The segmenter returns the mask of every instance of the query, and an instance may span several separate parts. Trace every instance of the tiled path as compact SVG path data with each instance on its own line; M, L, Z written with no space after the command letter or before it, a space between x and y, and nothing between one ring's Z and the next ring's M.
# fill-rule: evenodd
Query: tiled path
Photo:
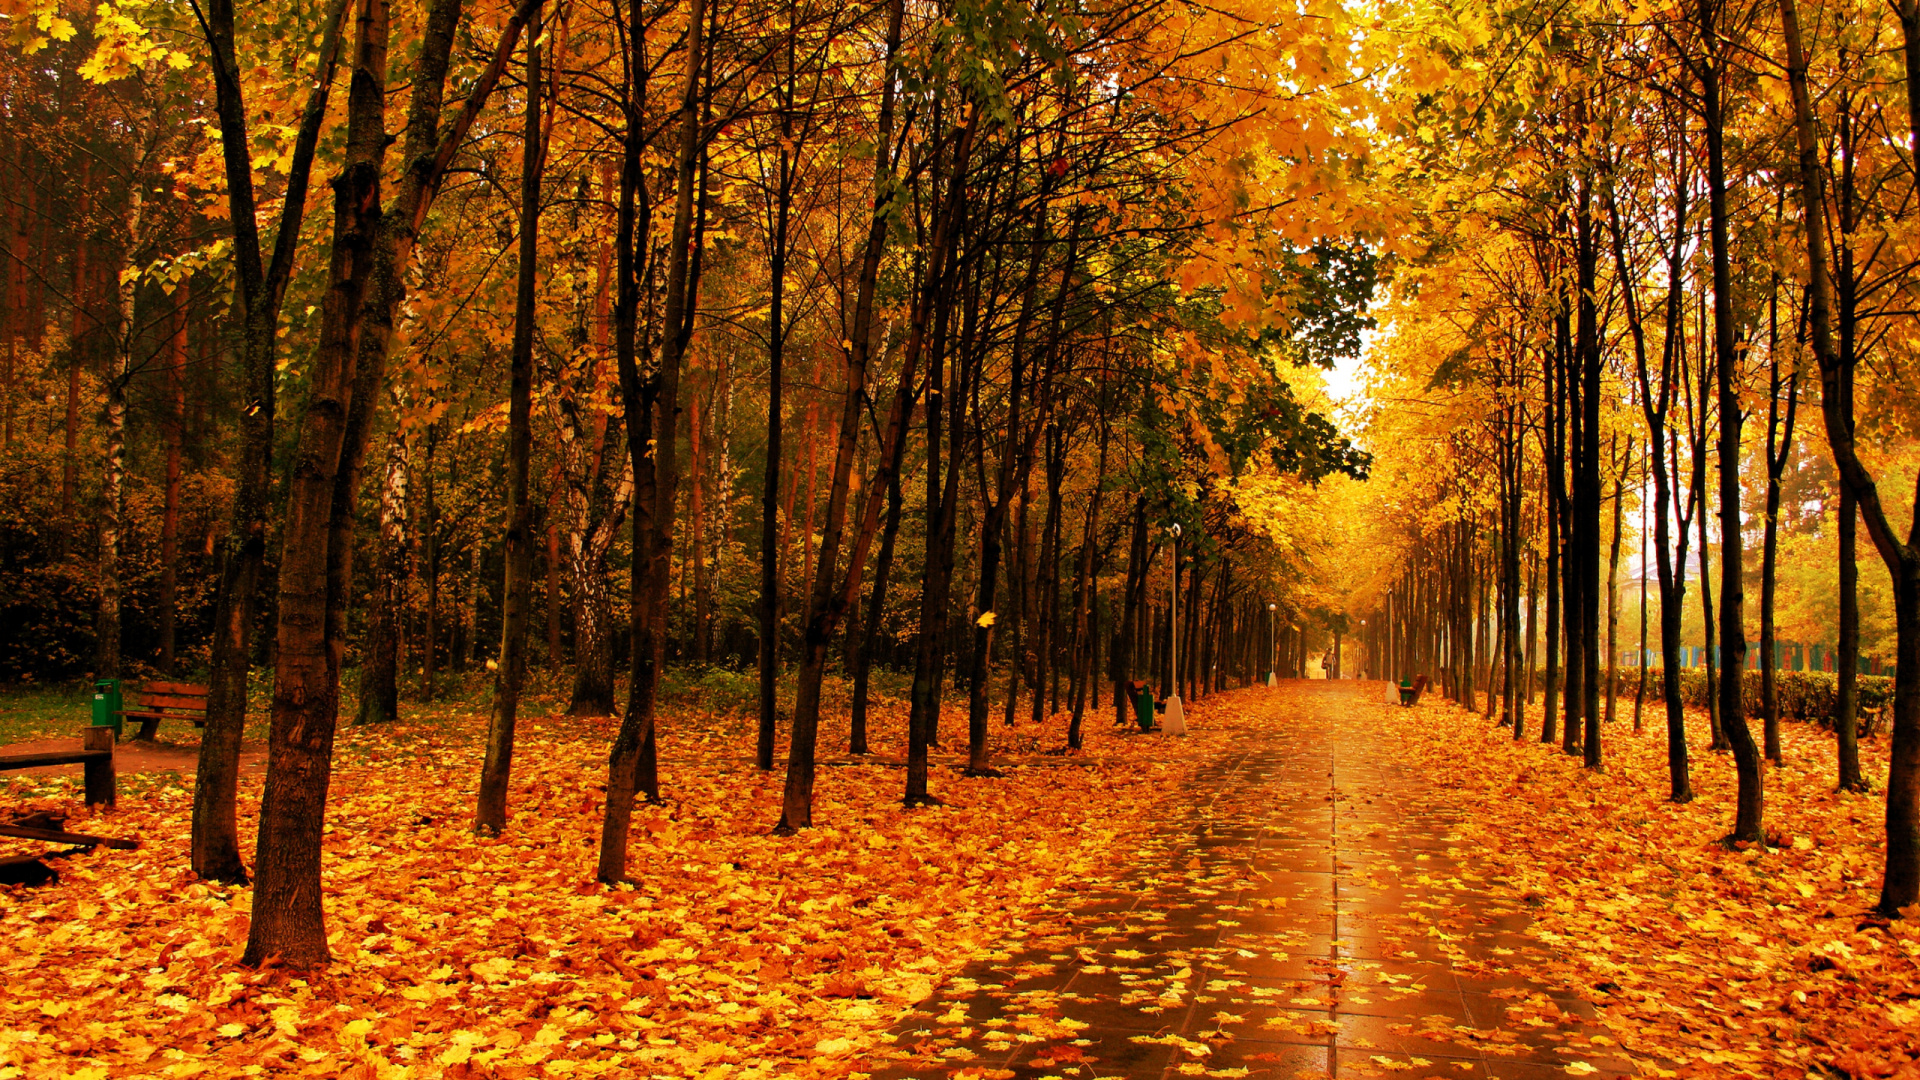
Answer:
M1235 736L1234 752L1203 767L1158 834L1142 838L1137 863L1121 889L1071 897L1004 950L978 961L907 1018L895 1045L910 1061L869 1066L877 1078L960 1077L1083 1080L1105 1077L1445 1077L1489 1080L1632 1075L1631 1067L1587 1020L1591 1007L1532 976L1552 959L1525 931L1528 900L1476 870L1474 854L1452 841L1447 795L1396 762L1370 684L1304 682L1272 694L1279 716Z

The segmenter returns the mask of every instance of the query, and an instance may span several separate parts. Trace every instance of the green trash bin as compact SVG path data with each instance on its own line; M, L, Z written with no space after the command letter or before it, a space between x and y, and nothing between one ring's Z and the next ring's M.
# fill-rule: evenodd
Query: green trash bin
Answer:
M113 727L117 741L123 731L121 680L108 678L95 680L92 707L92 727Z
M1136 720L1142 732L1150 731L1153 727L1156 708L1151 685L1144 682L1139 682L1134 697L1134 705Z

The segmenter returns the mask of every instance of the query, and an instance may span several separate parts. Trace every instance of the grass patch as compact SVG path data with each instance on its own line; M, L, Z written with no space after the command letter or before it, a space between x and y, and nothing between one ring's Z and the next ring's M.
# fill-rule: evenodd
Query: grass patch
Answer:
M91 722L91 689L68 685L37 684L0 689L0 745L50 738L74 737L80 729Z

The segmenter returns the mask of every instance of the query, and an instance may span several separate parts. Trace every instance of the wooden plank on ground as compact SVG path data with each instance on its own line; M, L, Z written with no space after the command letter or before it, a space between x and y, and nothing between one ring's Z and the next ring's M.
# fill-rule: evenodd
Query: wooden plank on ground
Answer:
M73 833L60 830L32 828L10 825L0 825L0 836L83 846L103 846L118 850L133 850L139 847L138 841L94 836L87 834Z
M111 758L111 751L89 750L73 750L9 755L0 755L0 771L73 764L82 764L102 758Z

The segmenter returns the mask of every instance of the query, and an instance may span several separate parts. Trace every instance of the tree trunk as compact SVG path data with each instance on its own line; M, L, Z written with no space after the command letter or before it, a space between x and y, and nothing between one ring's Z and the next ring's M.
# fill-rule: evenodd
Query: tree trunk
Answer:
M1893 733L1886 808L1887 862L1878 911L1891 918L1920 901L1920 514L1904 544L1898 539L1879 501L1876 483L1856 454L1848 393L1851 383L1833 342L1818 142L1807 83L1807 64L1794 0L1779 0L1788 53L1787 71L1794 110L1798 173L1809 268L1808 295L1809 337L1821 369L1823 422L1843 482L1853 493L1869 533L1893 580L1897 638ZM1899 0L1895 6L1901 20L1908 89L1910 153L1920 154L1920 98L1910 96L1920 92L1920 1Z
M640 117L630 110L624 142L618 282L617 348L622 401L629 433L629 457L634 478L632 502L634 549L631 674L628 707L610 752L606 802L597 875L606 884L627 880L628 835L633 803L642 792L651 801L658 798L655 725L659 678L664 664L674 509L677 491L677 414L682 363L694 330L700 269L696 251L695 191L699 191L703 221L705 198L700 136L703 73L710 78L706 0L691 0L687 26L685 72L679 107L672 220L658 362L644 386L640 378L634 341L637 289L634 273L635 248L633 195L639 183ZM644 34L636 20L631 33ZM644 53L637 41L634 56Z
M874 653L882 639L888 586L894 558L894 551L904 503L899 474L895 469L887 487L888 507L878 555L865 624L860 635L854 665L854 682L851 712L850 754L863 755L870 752L867 736L867 719L870 676Z
M1600 546L1604 489L1600 452L1600 403L1604 362L1603 330L1596 293L1600 246L1592 211L1592 174L1584 176L1576 210L1578 297L1577 355L1580 365L1581 448L1577 459L1584 478L1577 504L1574 536L1579 552L1576 568L1580 598L1579 667L1581 671L1579 715L1585 726L1580 741L1584 766L1597 770L1603 767L1600 696L1602 603ZM1586 105L1584 97L1578 106L1584 122Z
M1682 517L1676 535L1670 524L1677 497L1674 485L1678 478L1677 450L1668 441L1667 415L1672 401L1676 366L1684 362L1685 350L1682 338L1683 253L1687 229L1687 184L1683 168L1674 186L1673 237L1666 253L1668 284L1660 375L1657 391L1650 376L1648 355L1636 288L1624 289L1630 332L1633 338L1639 395L1649 436L1649 460L1653 470L1655 508L1653 546L1656 553L1661 599L1662 693L1667 719L1670 801L1681 804L1692 801L1683 703L1680 696L1679 655L1685 588L1687 521ZM1612 237L1617 278L1631 282L1625 255L1625 229L1617 206L1612 215Z
M1702 360L1699 380L1698 427L1694 436L1692 450L1694 461L1692 480L1696 504L1695 517L1700 577L1703 642L1706 657L1705 674L1708 692L1708 712L1711 737L1710 748L1716 750L1731 749L1723 726L1719 703L1717 658L1718 654L1707 521L1711 504L1710 493L1706 483L1707 437L1708 424L1706 399L1707 369L1704 339L1700 347Z
M436 468L434 459L438 444L439 426L437 422L429 422L426 432L423 473L423 501L420 529L424 549L425 599L424 625L422 629L420 694L423 701L431 703L435 697L439 631L439 611L440 545L438 532L439 520L435 478Z
M1742 413L1736 390L1736 366L1739 361L1731 282L1731 247L1724 162L1724 121L1720 82L1723 60L1715 23L1719 0L1699 0L1700 32L1707 59L1701 66L1704 128L1708 147L1708 183L1714 306L1716 370L1720 435L1718 450L1722 577L1720 623L1723 642L1719 657L1719 706L1721 725L1732 743L1738 780L1736 822L1730 839L1763 844L1764 777L1759 750L1752 736L1743 700L1744 670L1747 647L1744 626L1744 571L1740 484Z
M1766 507L1763 528L1763 550L1760 654L1765 755L1777 766L1784 763L1781 745L1777 671L1779 652L1775 621L1775 604L1778 548L1778 521L1781 499L1781 483L1787 462L1791 459L1800 374L1797 365L1785 382L1786 406L1783 418L1780 408L1783 383L1778 353L1777 312L1779 276L1776 270L1769 306L1769 343L1770 379L1766 453L1767 475Z
M1046 432L1045 468L1046 500L1035 581L1040 591L1035 608L1037 623L1035 630L1035 680L1031 719L1037 725L1050 719L1052 710L1047 706L1047 693L1051 680L1059 600L1058 577L1058 545L1061 526L1061 493L1066 462L1064 440L1057 425L1048 420Z
M526 45L526 79L515 318L510 358L507 463L507 492L501 646L482 771L476 801L474 828L477 834L495 836L504 831L519 701L527 664L526 652L531 601L532 544L529 481L531 446L531 409L539 218L544 152L541 135L542 78L539 13L537 7Z
M770 288L768 402L764 484L762 498L761 561L759 616L759 707L755 763L765 772L773 769L777 722L776 687L779 647L780 597L778 530L780 479L783 457L785 316L783 311L793 171L789 150L792 122L790 106L782 112L782 138L778 153L776 209L768 279Z
M1033 444L1043 426L1036 422L1030 435L1022 430L1021 413L1024 401L1025 355L1031 323L1037 309L1037 287L1047 225L1044 209L1035 217L1021 306L1013 334L1006 430L994 491L987 504L980 532L981 546L975 606L981 614L975 623L969 673L969 773L989 775L988 742L991 655L998 619L995 607L1001 558L1016 477L1024 487L1032 462ZM1057 334L1059 305L1067 292L1077 255L1078 223L1076 219L1056 299L1053 331ZM1053 334L1048 335L1048 371L1041 373L1042 420L1048 412ZM1043 180L1042 207L1048 184Z
M125 468L127 406L126 391L133 372L133 351L136 336L135 307L139 274L121 273L118 284L113 360L107 376L104 421L105 448L99 519L98 575L99 587L95 665L96 677L117 678L121 673L122 544L125 528ZM137 185L131 193L126 225L128 242L121 260L128 265L136 262L144 203Z
M402 159L408 163L391 206L380 208L380 166L388 141L384 126L388 10L385 0L365 0L359 11L342 175L336 182L334 243L312 371L312 385L290 480L279 591L275 691L256 859L258 873L250 934L243 962L254 966L276 956L290 968L318 967L329 959L321 894L321 844L335 730L356 474L377 401L396 306L404 299L399 283L441 178L493 87L526 19L525 6L504 27L495 56L444 133L439 122L448 61L460 19L460 0L437 0L428 12L414 69Z
M399 653L399 626L406 570L406 540L403 527L407 517L409 454L406 432L398 428L392 433L387 452L381 493L373 587L368 600L368 614L361 659L357 724L389 723L398 719Z
M77 509L79 465L78 450L80 373L93 342L94 318L90 310L92 287L89 238L84 233L74 237L71 263L73 319L68 341L67 385L65 403L61 491L61 517L56 554L62 561L70 555ZM74 213L74 220L84 222L91 211L91 157L83 157Z
M1005 726L1012 727L1016 725L1019 691L1023 679L1028 678L1028 635L1032 624L1029 616L1033 561L1029 541L1029 512L1031 504L1030 476L1024 473L1020 479L1019 504L1012 527L1012 556L1010 570L1015 596L1009 607L1013 620L1007 652L1007 686L1004 713Z
M549 670L559 670L565 663L562 628L562 599L565 591L558 516L550 498L547 505L546 554L544 572L546 619L546 662Z
M1564 411L1560 356L1565 352L1566 322L1563 314L1556 317L1556 341L1553 350L1544 351L1543 376L1547 415L1541 434L1547 490L1542 512L1547 519L1546 616L1543 644L1545 652L1541 743L1550 746L1556 743L1560 659L1562 534L1564 491Z
M164 415L165 462L159 593L160 641L159 671L164 678L176 676L177 616L177 574L180 503L185 414L188 296L177 295L166 348L165 387L166 411Z
M1079 565L1076 577L1074 624L1074 636L1077 657L1091 656L1089 615L1094 585L1096 536L1108 458L1108 441L1110 428L1101 417L1095 478L1088 496L1089 505L1081 539ZM1081 729L1084 707L1084 693L1076 692L1073 696L1072 711L1067 740L1069 748L1081 748ZM1090 673L1083 658L1076 666L1079 673L1076 683L1083 689Z
M1857 671L1859 650L1859 617L1857 543L1858 502L1847 485L1842 485L1837 516L1839 606L1834 725L1838 763L1837 790L1861 792L1868 790L1861 766L1858 745Z
M706 559L707 527L705 502L707 461L703 448L708 442L702 427L703 413L697 393L689 403L690 474L689 479L689 552L692 567L693 595L690 632L692 637L691 658L696 668L705 669L711 664L711 636L709 630L711 615L709 571Z
M236 299L231 333L241 358L240 417L241 444L236 461L237 484L228 537L221 550L211 648L208 703L197 763L191 845L193 871L202 879L237 885L247 879L237 836L236 800L257 594L266 591L265 558L270 522L270 482L275 426L275 355L281 303L295 260L313 159L338 64L341 25L347 0L333 0L323 29L314 78L291 155L272 263L263 260L252 181L251 143L238 74L233 0L210 0L207 9L212 64L226 76L214 79L231 225L235 239Z
M1620 460L1613 497L1613 511L1612 534L1608 566L1607 587L1606 693L1605 720L1609 725L1616 720L1617 681L1617 647L1618 597L1617 580L1620 557L1625 478L1632 458L1632 440L1630 436L1626 453Z
M896 485L914 398L916 367L926 340L926 309L934 295L924 291L913 307L898 382L880 447L878 472L863 501L844 576L834 585L845 504L860 421L861 391L867 379L874 339L875 300L880 262L896 193L893 183L895 162L889 154L877 154L873 212L859 270L848 367L848 392L843 401L833 492L842 497L837 506L830 503L819 571L812 585L803 639L807 650L796 681L794 727L778 832L810 827L815 763L813 759L827 646L838 623L857 598L872 538L879 522L878 488ZM949 207L937 220L928 260L931 288L946 260L946 232L958 206L959 184L949 191ZM891 73L883 88L875 145L884 147L892 144L894 83ZM888 18L886 71L894 72L904 14L903 0L892 0ZM963 167L971 148L972 125L961 131L955 155Z
M336 475L341 466L353 372L356 325L369 275L379 205L389 10L385 0L366 0L357 9L357 36L349 90L349 128L342 174L336 181L333 244L307 409L300 423L288 493L278 597L277 657L269 743L269 766L260 810L254 910L243 964L258 965L272 958L295 968L316 967L329 961L321 888L321 845L337 708L339 672L328 646L328 538Z
M1116 726L1128 722L1128 711L1133 697L1130 685L1133 678L1132 659L1137 647L1150 555L1148 549L1145 495L1136 495L1128 549L1128 565L1120 626L1112 651L1113 700Z
M1648 651L1648 604L1647 599L1648 573L1647 556L1650 534L1647 517L1647 502L1643 497L1640 527L1639 636L1636 660L1638 680L1634 705L1633 730L1637 736L1643 729L1644 702L1647 695L1649 674ZM1653 464L1650 453L1647 468Z
M941 801L929 792L929 751L937 738L937 720L942 698L941 676L952 578L960 461L942 450L947 431L946 348L950 299L941 279L956 275L929 265L929 284L939 290L935 304L935 326L926 403L926 533L920 617L908 728L908 747L904 806L938 805ZM952 399L957 405L966 399L965 349L956 349L952 361ZM948 183L955 187L964 186L965 171L957 167ZM950 204L957 208L965 204L957 198Z

